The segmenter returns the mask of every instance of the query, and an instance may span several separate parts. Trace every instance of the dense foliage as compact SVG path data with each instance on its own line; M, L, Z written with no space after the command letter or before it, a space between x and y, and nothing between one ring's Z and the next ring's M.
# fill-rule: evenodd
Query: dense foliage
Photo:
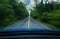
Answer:
M42 0L41 3L37 4L35 8L34 6L34 10L32 10L32 14L31 14L33 18L37 20L48 24L52 26L48 26L51 27L60 29L60 2L56 2L52 1L47 3L48 0L47 0L44 4Z
M27 17L27 10L25 6L22 2L18 3L17 0L1 0L0 3L0 28L3 27L4 27L13 22L17 22L15 21L23 19L26 17Z

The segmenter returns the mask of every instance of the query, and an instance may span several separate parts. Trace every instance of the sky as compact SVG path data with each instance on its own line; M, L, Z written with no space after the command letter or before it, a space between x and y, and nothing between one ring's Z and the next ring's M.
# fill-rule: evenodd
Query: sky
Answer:
M34 0L20 0L24 3L26 3L26 7L29 9L32 9L35 5L35 4ZM53 1L57 1L55 0L53 0ZM42 0L38 0L40 1ZM52 1L50 0L48 0L50 1ZM44 1L45 1L46 0L44 0Z
M34 0L21 0L22 2L27 3L26 6L28 9L32 9L33 7L34 6L35 6Z
M34 0L19 0L22 1L25 5L26 3L26 7L29 13L30 16L30 9L34 9L32 8L36 5L35 4ZM40 2L41 2L41 0L37 0ZM50 2L51 0L48 1ZM43 0L45 1L47 0ZM57 0L53 0L55 1Z

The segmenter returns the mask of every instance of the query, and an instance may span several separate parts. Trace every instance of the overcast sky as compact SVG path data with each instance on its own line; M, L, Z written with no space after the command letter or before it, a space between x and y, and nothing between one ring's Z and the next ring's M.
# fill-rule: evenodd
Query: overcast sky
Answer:
M35 4L34 0L20 0L23 2L28 4L26 4L27 6L26 7L30 9L34 7L35 5ZM57 1L55 0L53 0L53 1ZM38 0L40 1L42 0ZM48 0L50 1L52 1L50 0ZM46 0L44 0L44 1L45 1Z

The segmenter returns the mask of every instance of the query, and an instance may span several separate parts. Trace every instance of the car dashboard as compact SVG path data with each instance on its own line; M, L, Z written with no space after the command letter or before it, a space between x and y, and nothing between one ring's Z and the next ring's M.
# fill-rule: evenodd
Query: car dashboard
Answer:
M59 39L60 38L60 34L59 30L24 30L20 31L0 31L0 39L10 39L8 38L13 39Z

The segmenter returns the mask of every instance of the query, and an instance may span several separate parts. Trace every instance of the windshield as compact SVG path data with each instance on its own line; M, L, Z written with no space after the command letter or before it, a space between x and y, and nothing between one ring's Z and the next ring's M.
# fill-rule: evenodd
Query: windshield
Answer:
M0 30L34 30L32 29L37 30L37 29L40 30L44 30L42 29L46 30L44 29L53 30L59 30L60 28L60 0L1 0L0 3Z

